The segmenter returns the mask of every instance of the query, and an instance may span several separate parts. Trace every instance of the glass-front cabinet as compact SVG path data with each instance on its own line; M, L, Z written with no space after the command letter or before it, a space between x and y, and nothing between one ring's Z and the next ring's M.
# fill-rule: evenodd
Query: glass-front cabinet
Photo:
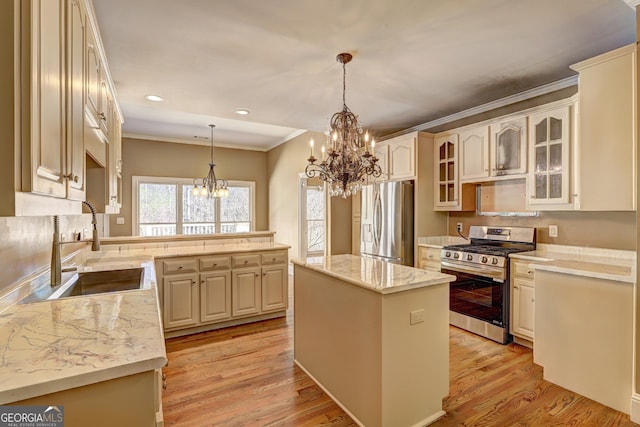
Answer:
M545 205L569 203L570 183L569 179L570 173L570 106L565 106L557 109L535 113L530 116L530 168L528 188L528 201L530 205L540 205L539 209L543 209Z
M491 176L496 177L508 175L525 174L527 169L526 161L527 149L527 122L526 117L521 117L499 122L491 125L491 149L492 155Z
M444 134L436 136L434 145L435 149L435 192L436 196L435 201L435 209L446 210L454 210L459 205L458 158L458 134Z

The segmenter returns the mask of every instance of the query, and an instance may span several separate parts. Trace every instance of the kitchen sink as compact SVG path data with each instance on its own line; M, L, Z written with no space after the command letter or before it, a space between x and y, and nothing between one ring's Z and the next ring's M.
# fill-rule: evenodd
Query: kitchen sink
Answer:
M79 273L76 280L72 282L62 293L55 297L49 298L60 298L84 295L89 295L130 290L141 289L143 282L143 268L131 268L127 269L87 272Z
M26 298L21 301L21 303L26 303L82 296L102 294L125 291L145 289L144 272L144 267L135 267L109 270L93 271L86 271L74 273L66 278L61 285L54 287L48 285L42 286Z

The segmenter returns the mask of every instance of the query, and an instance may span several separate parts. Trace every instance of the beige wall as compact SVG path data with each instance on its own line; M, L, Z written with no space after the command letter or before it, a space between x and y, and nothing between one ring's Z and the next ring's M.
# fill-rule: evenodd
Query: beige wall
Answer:
M210 154L209 147L205 146L124 138L122 145L123 171L123 205L119 214L110 216L110 236L127 236L132 235L131 225L132 219L131 207L132 187L132 176L155 176L189 178L200 178L207 175ZM215 171L217 177L232 180L256 181L255 227L257 231L268 230L268 213L267 156L265 152L216 147L214 153ZM116 225L116 217L124 217L125 225Z
M269 186L269 229L276 232L275 241L291 245L290 257L299 257L298 228L298 209L299 205L298 188L298 175L304 172L309 154L309 141L312 137L316 141L322 141L326 138L323 133L313 132L307 132L269 151L267 155ZM348 253L351 249L351 208L350 199L345 200L332 198L331 203L331 241L332 253Z
M455 227L457 222L463 222L463 232L466 236L471 225L517 226L537 228L537 243L555 244L629 250L635 250L636 244L636 212L541 212L539 217L500 217L478 216L473 213L451 212L449 216L449 222L448 235L457 235ZM558 226L558 238L552 238L548 236L548 228L549 224Z

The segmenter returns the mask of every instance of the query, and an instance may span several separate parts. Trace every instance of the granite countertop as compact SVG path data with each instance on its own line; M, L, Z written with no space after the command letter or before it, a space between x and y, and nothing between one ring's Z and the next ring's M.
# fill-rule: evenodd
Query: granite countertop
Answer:
M636 255L634 251L628 251L553 245L538 244L536 251L525 252L510 254L510 258L531 261L530 266L534 269L596 278L634 284L636 280Z
M440 249L444 246L469 243L467 242L469 241L459 236L431 236L427 237L418 237L418 246L430 247Z
M120 245L103 245L102 251L94 252L83 250L63 266L76 265L78 272L144 267L144 282L142 289L25 303L19 302L38 292L50 293L48 271L26 281L0 298L0 405L163 367L167 363L154 263L155 258L164 257L289 249L289 246L270 242L255 243L162 245L154 247L129 245L124 251ZM63 273L63 281L70 275L76 273Z
M399 292L423 287L448 283L455 280L455 276L386 262L374 259L350 255L337 255L325 257L312 257L305 259L292 259L293 263L328 275L363 288L383 294Z

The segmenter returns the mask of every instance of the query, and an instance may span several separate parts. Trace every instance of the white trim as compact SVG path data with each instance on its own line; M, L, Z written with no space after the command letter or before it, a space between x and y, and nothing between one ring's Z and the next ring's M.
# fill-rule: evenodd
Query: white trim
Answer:
M400 131L385 136L383 140L389 139L409 133L417 131L424 131L441 125L496 109L519 102L569 87L574 86L578 84L578 76L576 75L564 79L541 86L496 100L434 120Z
M210 143L206 141L202 141L193 139L177 138L139 133L131 132L123 132L122 137L125 138L164 142L184 144L204 146L210 147ZM214 143L214 147L218 147L254 151L266 152L308 131L303 129L295 131L288 135L266 146L262 145L243 145L219 143Z
M627 55L631 52L635 51L636 46L635 42L616 49L594 57L585 60L569 66L572 70L580 72L588 68L611 60L620 57Z
M640 6L640 0L622 0L626 3L632 8L634 9L639 6Z

